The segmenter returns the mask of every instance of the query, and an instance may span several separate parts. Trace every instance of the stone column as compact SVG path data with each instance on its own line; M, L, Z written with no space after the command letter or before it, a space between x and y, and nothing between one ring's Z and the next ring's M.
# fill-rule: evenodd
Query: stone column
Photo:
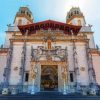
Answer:
M67 94L66 84L67 82L67 67L66 66L62 66L63 68L62 74L63 84L63 94Z
M31 83L31 92L30 90L31 94L35 94L35 84L36 74L36 70L35 72L34 67L33 65L30 71L30 75Z

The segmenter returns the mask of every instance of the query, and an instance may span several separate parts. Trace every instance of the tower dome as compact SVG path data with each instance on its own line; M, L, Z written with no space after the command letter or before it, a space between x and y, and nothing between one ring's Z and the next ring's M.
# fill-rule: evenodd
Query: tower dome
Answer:
M14 22L15 25L22 25L29 24L33 23L33 18L32 13L28 7L20 7L18 12L16 14Z
M85 23L85 18L79 7L72 7L68 13L67 12L66 23L69 24L77 25L81 26L85 26L86 22Z

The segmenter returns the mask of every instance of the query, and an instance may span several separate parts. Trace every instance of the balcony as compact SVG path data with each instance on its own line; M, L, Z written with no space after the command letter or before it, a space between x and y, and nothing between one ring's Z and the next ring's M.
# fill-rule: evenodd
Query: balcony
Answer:
M92 32L91 26L82 26L81 30L79 31L82 32Z
M9 49L7 48L0 48L0 53L7 53Z
M15 31L13 32L18 31L19 31L18 27L16 26L8 26L8 31Z

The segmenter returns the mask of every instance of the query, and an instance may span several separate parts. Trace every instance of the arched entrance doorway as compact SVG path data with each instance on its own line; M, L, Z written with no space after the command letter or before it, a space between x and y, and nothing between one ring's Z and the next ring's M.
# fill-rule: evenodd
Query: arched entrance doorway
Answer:
M56 91L58 88L58 66L56 65L42 65L41 68L41 90L44 91Z

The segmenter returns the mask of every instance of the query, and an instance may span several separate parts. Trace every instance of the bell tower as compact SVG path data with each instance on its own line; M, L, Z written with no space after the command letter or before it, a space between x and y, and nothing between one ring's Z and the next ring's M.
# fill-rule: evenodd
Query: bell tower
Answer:
M17 12L14 20L14 24L15 26L20 25L32 24L33 22L33 17L32 13L28 7L20 7L18 12Z
M85 18L79 7L72 7L68 13L66 19L66 23L69 24L83 26L87 25L86 24Z

